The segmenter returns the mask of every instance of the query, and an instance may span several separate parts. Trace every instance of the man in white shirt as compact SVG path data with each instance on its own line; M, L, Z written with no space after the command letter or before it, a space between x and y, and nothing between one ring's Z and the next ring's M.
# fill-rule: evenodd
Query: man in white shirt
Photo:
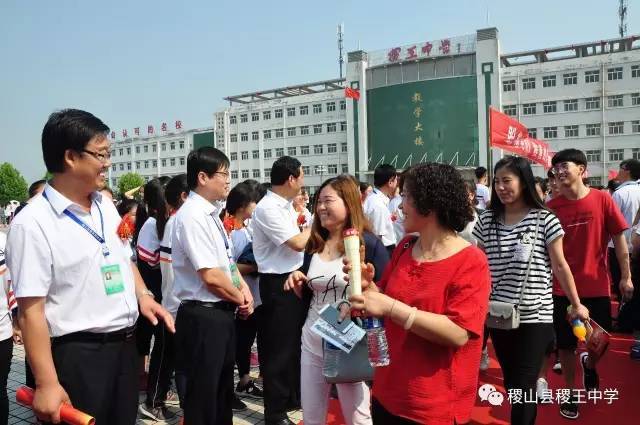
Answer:
M259 335L259 354L264 385L265 422L269 425L276 424L281 425L294 424L287 416L288 407L299 404L301 333L305 310L299 298L291 291L284 291L284 284L289 274L300 267L303 261L303 252L310 234L310 226L300 231L297 222L297 215L291 202L300 192L304 182L304 176L300 162L295 158L284 156L275 161L271 170L271 189L257 205L252 216L253 250L260 277L260 292L262 304L262 314L258 329Z
M186 389L183 406L185 423L191 425L231 425L233 421L232 413L235 340L234 313L246 317L253 312L253 300L249 288L242 278L233 259L232 246L219 217L223 203L229 192L230 180L229 161L224 153L213 147L203 147L189 153L187 160L187 182L191 191L186 201L176 213L172 231L172 263L174 274L174 293L181 302L176 318L176 371L185 377Z
M475 174L477 183L476 186L476 195L478 202L477 207L482 210L486 209L490 201L491 192L488 186L488 173L485 167L480 166L475 169Z
M373 233L382 240L390 256L397 243L396 234L393 225L392 215L389 206L390 200L395 194L398 183L397 171L392 165L386 164L381 164L374 171L374 188L372 193L366 199L363 208L366 215L372 227Z
M120 218L113 203L105 200L97 191L104 186L110 163L110 144L107 136L109 129L103 122L88 112L70 109L52 113L42 132L43 160L53 177L41 196L34 198L13 221L8 235L7 260L20 310L20 324L26 352L36 380L33 410L39 419L59 424L61 403L66 402L94 417L98 423L130 425L135 423L137 414L138 380L135 327L138 311L155 325L161 318L170 331L174 332L173 319L153 298L130 259L131 251L116 234Z

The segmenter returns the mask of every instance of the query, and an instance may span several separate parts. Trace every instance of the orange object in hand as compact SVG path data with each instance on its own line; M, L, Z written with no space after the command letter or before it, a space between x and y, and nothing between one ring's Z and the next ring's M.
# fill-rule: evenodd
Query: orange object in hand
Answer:
M72 407L72 406L66 403L63 403L60 408L60 417L62 421L70 425L95 425L95 419L89 415ZM34 390L29 387L22 386L16 390L16 399L18 403L26 406L31 407L34 399Z

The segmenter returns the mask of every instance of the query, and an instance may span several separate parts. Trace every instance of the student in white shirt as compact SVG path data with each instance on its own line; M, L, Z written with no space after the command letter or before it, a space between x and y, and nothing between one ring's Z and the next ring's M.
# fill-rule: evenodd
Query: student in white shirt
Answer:
M20 325L27 355L36 379L33 409L39 420L56 423L60 421L60 404L66 401L94 417L101 424L132 425L137 415L138 386L136 362L135 327L138 311L156 325L161 318L172 332L174 320L153 298L145 286L136 267L130 260L130 251L116 233L120 218L112 202L106 200L96 191L104 186L107 171L111 165L108 126L88 112L68 109L51 114L42 132L42 143L44 162L53 177L41 196L37 197L15 218L8 235L7 260L20 310Z
M207 146L191 152L187 159L187 182L191 190L187 199L175 216L172 232L172 262L174 274L174 293L181 302L176 318L176 373L185 375L186 387L184 402L184 423L191 425L232 425L232 412L235 339L234 313L247 318L253 311L253 300L250 290L242 278L233 259L232 247L219 216L223 202L228 195L230 182L229 161L223 152Z
M0 424L7 424L8 418L9 405L7 395L7 382L11 363L13 344L13 331L10 298L9 274L5 264L5 251L6 237L4 233L0 231Z
M284 291L284 284L289 274L302 265L303 251L309 238L310 228L299 229L297 223L297 215L292 206L292 200L300 192L304 179L301 163L295 158L284 156L274 162L271 171L271 181L272 187L258 204L252 216L253 250L260 278L260 292L262 304L262 312L258 330L261 342L258 346L264 385L265 422L269 425L276 424L280 425L293 424L287 416L287 408L299 405L300 347L301 329L304 318L304 307L294 293Z
M476 195L478 202L477 207L482 210L485 210L489 204L491 196L491 192L487 185L488 181L488 170L484 167L480 166L475 169L475 174L477 183L476 186Z
M390 255L397 243L396 234L393 226L392 215L389 209L390 200L395 194L396 189L398 185L397 171L392 165L386 164L381 164L374 171L374 188L372 193L366 199L363 208L366 215L372 227L374 234L380 238L387 249Z
M404 216L401 207L402 201L402 197L400 194L400 188L396 186L396 190L394 195L391 199L389 203L389 209L395 233L396 241L400 241L404 236Z

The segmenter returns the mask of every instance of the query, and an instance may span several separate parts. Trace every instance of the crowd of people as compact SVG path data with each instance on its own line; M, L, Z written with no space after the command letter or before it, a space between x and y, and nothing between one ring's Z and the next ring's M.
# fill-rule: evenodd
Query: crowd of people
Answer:
M640 272L640 160L624 160L620 165L618 188L592 189L583 181L588 165L584 153L573 148L556 153L547 179L535 178L528 160L506 155L490 172L482 166L475 170L475 181L465 180L453 166L433 163L416 164L401 172L386 163L375 168L372 185L346 174L324 180L310 204L301 161L286 155L273 162L269 184L248 180L230 187L230 159L214 147L202 147L188 154L186 174L152 179L140 191L141 199L117 198L104 186L110 162L109 128L94 115L77 109L53 112L42 131L42 155L52 180L35 182L29 190L29 202L15 213L7 237L0 232L0 275L8 302L0 304L0 424L7 423L6 385L14 342L25 345L27 385L34 388L33 412L45 423L60 423L60 404L66 402L96 418L96 424L134 425L138 415L162 422L176 416L166 403L179 402L186 425L232 424L233 413L247 408L244 397L263 398L266 424L290 425L289 410L302 408L304 424L326 424L330 396L337 397L346 424L467 424L477 397L479 373L488 368L488 338L492 343L507 387L543 396L548 384L545 377L555 355L568 389L576 388L576 363L581 367L586 391L600 387L597 364L602 354L586 349L576 358L577 339L572 332L571 320L594 321L607 330L612 330L611 299L620 301L617 329L636 333L630 356L640 360L640 303L637 288ZM391 364L376 368L371 382L338 382L333 389L322 374L326 347L313 327L327 306L349 300L352 316L383 320ZM355 265L346 260L343 231L356 228L361 241L362 293L353 293L348 275ZM511 424L535 424L536 403L513 404ZM566 419L578 419L578 404L571 397L558 407ZM256 345L260 377L249 374ZM147 393L143 403L137 404L140 386Z

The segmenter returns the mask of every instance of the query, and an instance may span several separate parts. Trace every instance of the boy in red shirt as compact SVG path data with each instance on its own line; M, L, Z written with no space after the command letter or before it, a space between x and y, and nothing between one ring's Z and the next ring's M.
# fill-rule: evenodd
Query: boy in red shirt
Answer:
M620 290L624 297L631 297L633 293L627 244L623 233L628 227L626 221L608 193L597 190L592 190L585 186L582 179L587 167L586 155L578 149L567 149L559 152L552 159L553 170L561 194L549 201L547 205L552 209L560 221L565 232L564 241L564 254L573 274L580 299L589 310L592 318L605 329L609 330L611 326L610 305L610 280L607 261L607 244L611 238L614 243L616 255L621 267ZM566 318L569 301L554 277L554 326L566 387L573 390L575 377L575 352L577 341ZM597 389L599 385L599 378L595 368L597 359L583 351L580 355L580 362L583 369L584 388L588 391ZM560 411L561 415L570 419L578 418L577 405L574 398L570 403L562 403Z

